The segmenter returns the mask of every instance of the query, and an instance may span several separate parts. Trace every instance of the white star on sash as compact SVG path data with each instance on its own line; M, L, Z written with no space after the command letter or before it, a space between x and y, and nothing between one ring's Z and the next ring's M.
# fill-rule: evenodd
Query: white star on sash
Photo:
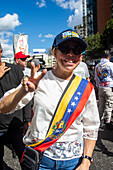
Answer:
M67 112L70 113L73 111L70 109L69 108Z
M81 93L79 92L76 93L79 95L81 95Z
M74 106L76 105L75 102L71 102L71 105Z
M76 95L74 99L77 100L79 99Z

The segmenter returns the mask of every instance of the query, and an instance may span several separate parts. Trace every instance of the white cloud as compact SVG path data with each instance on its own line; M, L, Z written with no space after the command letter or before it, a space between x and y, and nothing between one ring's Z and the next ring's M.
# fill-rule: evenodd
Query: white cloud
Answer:
M72 12L73 12L68 18L67 22L69 27L75 27L73 26L78 25L82 23L82 15L83 17L82 12L82 0L53 0L51 1L56 2L57 5L64 9L68 9Z
M46 34L48 35L44 35L43 37L48 38L53 38L55 36L51 34ZM45 39L41 39L41 42L45 42L47 40ZM38 36L40 39L42 36L41 32Z
M46 7L46 3L45 0L41 0L41 2L38 2L37 0L36 4L39 8L44 7Z
M65 9L70 9L71 10L75 9L76 5L76 0L53 0L51 1L56 2L56 4Z
M48 34L43 37L49 38L53 38L55 36L51 34Z
M12 14L14 15L6 14L4 17L0 18L0 43L2 44L3 52L3 56L8 57L13 57L14 53L13 55L13 45L11 44L13 37L13 32L8 32L11 31L12 31L18 26L22 24L20 23L18 15L16 13Z
M9 38L11 36L13 36L13 33L11 32L6 32L6 37Z
M82 15L79 9L75 9L74 14L69 16L67 21L68 23L69 28L70 27L75 27L73 26L78 25L82 23L82 19L81 15Z
M57 5L64 9L68 9L70 10L72 14L71 13L67 20L68 26L71 27L75 27L73 26L78 25L82 23L82 15L83 17L82 12L82 0L50 0L53 1ZM38 5L38 7L46 7L46 2L45 0L41 0L39 1L41 2L37 1L36 5Z
M5 46L5 44L10 42L10 38L12 38L13 34L14 33L8 32L0 32L0 43L3 44L4 48Z
M14 53L13 55L13 45L11 44L6 44L2 43L3 52L3 56L8 57L13 57Z
M43 42L45 42L45 39L40 40Z
M15 28L16 27L20 25L21 25L21 24L18 19L18 15L15 13L12 15L8 14L7 13L4 17L0 18L0 31L5 31L14 30Z
M9 39L4 38L6 39L4 39L0 37L0 43L9 43Z
M41 38L42 36L42 34L39 34L38 37Z
M3 33L3 35L1 36L1 33L0 33L0 43L1 43L3 50L3 56L10 58L9 57L13 57L14 54L13 54L13 45L12 44L10 44L9 34L10 34L10 32L8 33L7 34L6 33ZM6 34L6 35L5 34Z
M64 0L53 0L55 2L56 1L56 4L64 9L68 9L69 5L68 7L69 3Z
M8 57L13 57L14 53L13 55L13 45L11 44L9 44L9 39L8 39L1 37L0 36L0 40L3 50L3 56L7 57L10 58Z

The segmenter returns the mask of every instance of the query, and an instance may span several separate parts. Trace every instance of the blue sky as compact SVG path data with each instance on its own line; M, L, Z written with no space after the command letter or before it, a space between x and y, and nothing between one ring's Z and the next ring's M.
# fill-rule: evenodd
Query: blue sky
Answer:
M54 37L60 32L66 29L70 28L74 28L74 26L82 23L82 0L10 0L0 1L0 42L2 45L4 51L3 55L9 57L9 56L13 56L13 35L23 33L28 35L28 39L29 53L32 54L34 48L44 48L48 49L51 47Z

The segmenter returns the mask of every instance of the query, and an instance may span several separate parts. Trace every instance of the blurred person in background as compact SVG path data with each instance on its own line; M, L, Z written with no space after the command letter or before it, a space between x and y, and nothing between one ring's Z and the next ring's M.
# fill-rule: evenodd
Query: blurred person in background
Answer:
M36 58L33 58L33 59L29 61L28 66L29 64L29 68L31 68L31 61L33 61L35 65L35 77L37 77L40 71L41 72L42 71L42 67L41 66L42 62L40 62L40 60ZM37 74L37 72L38 72L38 73Z
M89 77L90 77L88 68L86 63L84 62L82 62L82 60L84 52L82 54L81 52L80 63L78 65L73 71L74 74L79 76L89 81L90 81Z
M98 89L96 85L95 76L95 62L90 62L89 68L90 80L90 81L94 86L95 91L96 95L96 99L98 100Z
M2 170L3 168L4 147L4 145L8 145L11 144L11 148L15 148L14 149L19 158L20 159L24 149L24 145L25 146L22 139L23 137L23 135L27 129L26 127L31 120L31 114L29 114L29 110L25 109L27 108L27 104L23 109L16 111L12 114L6 115L4 114L0 115L0 169ZM24 76L22 71L18 65L2 62L2 60L3 49L0 43L0 98L2 98L4 94L4 93L13 88L15 88L20 84L23 77Z
M27 69L27 61L30 56L31 55L26 55L22 52L19 52L15 54L15 61L16 65L19 65L24 74L25 77L25 75L29 76L31 71L28 67Z
M105 126L107 129L113 129L113 126L111 122L111 118L113 105L113 63L111 62L110 61L111 55L109 51L110 50L104 50L102 53L100 62L96 65L95 71L95 75L96 85L98 89L99 106L99 111L101 122L101 127Z

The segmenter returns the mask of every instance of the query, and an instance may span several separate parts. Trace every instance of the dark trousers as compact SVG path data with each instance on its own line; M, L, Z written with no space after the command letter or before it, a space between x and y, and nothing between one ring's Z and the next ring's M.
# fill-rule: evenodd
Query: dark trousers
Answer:
M19 159L20 160L25 147L24 143L23 142L23 127L19 127L17 128L11 128L1 136L0 137L0 168L2 168L3 164L4 149L4 145L11 144L13 147Z

